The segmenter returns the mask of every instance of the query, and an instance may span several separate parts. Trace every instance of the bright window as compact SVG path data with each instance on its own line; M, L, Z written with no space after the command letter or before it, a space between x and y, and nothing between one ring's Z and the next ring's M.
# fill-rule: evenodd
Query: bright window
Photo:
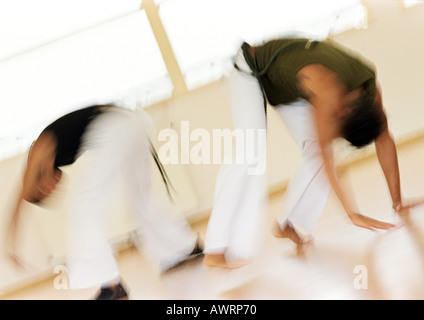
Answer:
M160 5L160 14L189 89L202 85L220 77L231 64L230 59L243 41L256 44L272 38L290 34L301 35L320 39L356 27L361 27L366 18L366 13L359 0L260 0L156 0Z
M423 0L403 0L404 6L407 8L417 5L422 5L424 2Z
M163 99L171 97L173 88L157 44L144 11L138 9L139 3L135 8L112 6L108 7L107 3L117 3L122 1L69 1L72 10L67 10L51 1L32 1L40 5L44 3L49 14L43 12L38 19L28 22L27 29L20 25L24 20L13 5L10 9L19 20L9 26L16 36L15 41L10 41L2 34L0 46L8 49L0 64L0 99L1 103L0 132L0 160L25 150L48 123L66 112L91 104L120 100L133 103L127 107L134 108L136 103L143 106L151 104L159 97ZM31 4L35 17L42 11ZM0 12L0 16L7 15L4 8ZM84 6L88 2L97 6ZM23 4L9 1L18 6ZM85 11L91 11L92 17ZM29 13L23 10L23 14Z
M130 108L147 106L172 96L173 86L144 10L140 10L141 0L1 0L0 8L0 160L26 150L45 125L64 113L92 103L100 103L118 100ZM360 27L366 17L366 13L358 0L184 0L156 0L162 21L189 90L219 79L232 65L231 58L243 40L256 43L293 32L320 38L354 27Z

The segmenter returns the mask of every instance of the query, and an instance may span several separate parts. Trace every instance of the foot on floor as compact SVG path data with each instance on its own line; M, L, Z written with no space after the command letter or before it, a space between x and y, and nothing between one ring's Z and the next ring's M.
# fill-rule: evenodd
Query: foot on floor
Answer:
M127 300L129 299L128 294L124 287L123 287L122 283L118 283L117 285L105 287L102 287L99 294L96 296L95 300Z
M206 266L216 268L232 269L239 268L245 265L246 263L242 261L236 262L228 262L226 259L224 254L206 254L203 260L203 264Z
M161 271L163 272L166 272L176 268L178 267L203 255L203 244L202 244L200 239L198 238L196 242L196 244L192 252L187 256L183 259L165 270Z
M302 237L295 229L291 223L287 221L282 228L279 223L275 222L273 228L272 233L275 237L280 238L287 238L293 241L296 245L297 256L304 256L309 249L313 247L313 237Z

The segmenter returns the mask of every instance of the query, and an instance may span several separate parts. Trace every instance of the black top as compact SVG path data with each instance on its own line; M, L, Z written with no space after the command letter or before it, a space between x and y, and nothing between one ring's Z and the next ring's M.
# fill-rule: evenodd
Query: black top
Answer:
M95 105L78 110L67 114L58 119L46 127L43 131L44 132L48 131L53 132L57 140L57 145L55 163L56 168L74 163L77 159L78 152L81 144L82 137L87 127L96 117L103 112L99 109L105 105Z
M117 106L109 104L105 105L96 105L77 110L67 114L58 119L46 127L42 132L50 131L56 136L57 142L55 164L56 168L72 164L77 160L79 149L81 145L82 138L88 126L94 119L105 111L104 107L113 108ZM163 166L151 141L149 139L150 145L150 151L159 170L168 193L168 195L172 198L169 187L171 184L168 176Z

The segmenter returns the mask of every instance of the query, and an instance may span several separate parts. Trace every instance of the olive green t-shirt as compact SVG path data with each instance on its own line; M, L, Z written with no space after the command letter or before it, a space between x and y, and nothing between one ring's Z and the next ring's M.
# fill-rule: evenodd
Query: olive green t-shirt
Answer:
M272 63L267 72L260 78L269 103L274 106L281 104L286 104L294 101L299 98L303 98L307 99L297 86L297 80L296 75L301 69L307 65L316 63L321 64L336 72L346 87L349 92L360 86L364 88L366 93L371 97L375 97L376 93L376 83L374 67L372 66L361 57L327 40L325 41L317 42L307 48L303 44L294 46L282 51ZM280 40L274 40L256 48L254 61L257 72L263 70L270 60L273 55L283 46L291 42L308 39L282 39Z

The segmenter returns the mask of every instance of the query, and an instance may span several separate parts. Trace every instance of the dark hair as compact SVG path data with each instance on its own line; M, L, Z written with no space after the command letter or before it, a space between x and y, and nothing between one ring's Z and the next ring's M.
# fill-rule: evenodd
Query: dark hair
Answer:
M341 136L348 141L352 145L358 148L361 148L371 143L379 136L383 129L383 119L381 113L373 106L374 102L374 99L365 94L363 94L349 105L350 110L349 114L342 118L341 132Z

